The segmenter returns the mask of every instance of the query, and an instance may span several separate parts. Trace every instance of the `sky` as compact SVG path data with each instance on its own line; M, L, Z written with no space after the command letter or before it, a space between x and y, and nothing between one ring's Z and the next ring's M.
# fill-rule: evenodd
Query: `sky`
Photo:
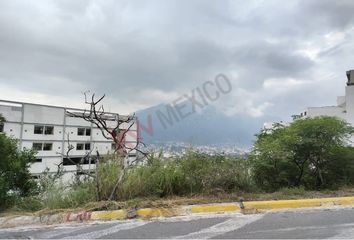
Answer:
M343 95L346 80L345 71L354 68L354 1L348 0L335 1L323 0L284 1L280 0L227 1L177 0L103 0L99 1L89 0L0 0L0 99L75 107L83 107L83 92L89 90L97 95L106 94L105 105L107 110L123 113L129 113L165 102L170 102L222 73L232 82L233 91L214 104L227 115L245 115L255 118L269 115L287 118L309 106L335 105L337 95Z

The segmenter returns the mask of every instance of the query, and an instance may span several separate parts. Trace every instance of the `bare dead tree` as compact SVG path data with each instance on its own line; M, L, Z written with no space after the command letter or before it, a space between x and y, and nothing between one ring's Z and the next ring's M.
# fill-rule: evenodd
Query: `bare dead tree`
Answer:
M101 199L101 192L99 182L97 175L98 174L94 174L89 171L84 170L82 166L88 158L90 162L93 158L92 153L94 148L92 146L89 151L87 151L83 157L81 157L79 161L74 161L71 157L71 151L74 150L74 146L70 143L70 137L68 133L67 136L67 142L68 146L66 152L63 154L59 152L56 153L60 155L61 155L63 159L64 159L72 164L70 165L75 165L76 167L76 171L75 178L76 182L80 182L80 175L84 175L95 179L96 181L96 199L99 200ZM64 169L63 170L64 161L61 162L61 163L57 165L57 171L56 176L59 176L63 175ZM99 160L99 154L100 153L96 152L96 162L98 158Z
M74 148L74 147L70 142L70 137L68 133L67 136L67 142L68 146L66 151L67 152L63 154L59 152L56 153L60 155L64 158L71 163L71 164L76 166L76 173L77 181L79 181L78 176L80 174L86 175L92 177L94 177L94 175L89 172L85 171L82 166L82 163L83 165L86 159L92 158L92 153L93 149L91 146L91 149L85 153L86 154L82 157L81 157L79 161L74 161L71 157L71 152ZM56 172L59 172L60 166L61 166L65 163L62 161L61 163L57 165L58 167L58 171Z
M112 190L108 200L112 200L116 194L117 190L123 181L126 174L132 166L146 158L147 154L139 148L144 145L138 135L137 130L134 137L137 140L133 142L127 142L127 137L132 133L131 129L136 123L136 119L135 115L121 116L119 114L107 113L101 103L105 96L105 94L97 100L95 98L95 94L91 94L90 99L87 95L88 92L84 92L85 104L89 105L89 110L86 109L82 112L67 112L68 116L81 118L97 127L105 138L111 140L114 144L115 147L114 152L120 160L121 171L115 182L114 188ZM135 152L136 157L133 161L129 162L127 158L131 152ZM99 154L97 151L96 169L99 162ZM96 179L99 181L99 177L96 170ZM96 186L100 186L98 182Z

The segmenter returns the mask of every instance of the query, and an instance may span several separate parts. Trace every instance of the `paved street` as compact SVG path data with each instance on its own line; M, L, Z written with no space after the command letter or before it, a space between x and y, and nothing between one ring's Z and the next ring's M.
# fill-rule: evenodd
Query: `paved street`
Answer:
M268 239L277 238L354 238L354 208L336 208L334 209L319 209L250 215L232 214L210 215L204 215L172 218L147 221L137 220L106 222L101 222L81 224L76 223L53 226L6 229L0 230L0 238L17 238L74 239L78 239L103 238L107 239L120 238L129 239L144 238L169 238L190 239L197 238L201 239L208 238L226 239L235 238L264 238Z

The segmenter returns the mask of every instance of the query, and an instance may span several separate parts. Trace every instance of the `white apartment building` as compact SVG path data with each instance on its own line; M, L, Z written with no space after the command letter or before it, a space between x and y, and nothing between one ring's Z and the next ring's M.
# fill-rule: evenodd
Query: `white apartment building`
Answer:
M313 107L309 107L304 111L298 115L295 115L295 118L315 117L318 116L332 116L337 117L344 120L354 126L354 70L350 70L346 72L347 80L345 91L345 96L337 96L337 105L333 106ZM263 124L263 129L271 129L275 126L273 122L267 122ZM291 123L287 123L281 122L285 126ZM354 135L351 140L354 145Z
M33 176L37 177L47 169L51 172L57 172L59 164L63 163L64 172L63 181L70 181L73 177L76 170L76 165L71 161L80 161L91 149L94 156L97 151L102 155L113 152L115 148L114 143L103 136L100 129L79 117L74 117L67 113L83 113L84 109L79 109L44 105L10 101L0 100L0 113L7 121L0 127L0 131L13 138L18 140L20 149L33 149L37 151L35 163L31 164L30 171ZM136 146L138 135L137 122L134 118L134 125L130 127L125 139L127 145ZM116 124L115 120L119 118L124 118L128 117L114 113L105 113L108 118L113 120L107 121L108 126L114 128ZM92 171L95 167L95 158L85 159L82 169L86 171ZM65 156L68 149L68 135L73 149L70 153L70 162ZM126 157L126 161L130 161L136 158L136 151L132 150ZM126 123L121 125L121 129L127 129L131 124Z
M298 117L305 117L328 116L333 116L337 117L346 121L354 126L354 70L350 70L346 72L347 78L347 82L345 90L345 96L337 96L337 105L333 106L315 107L309 107L303 112Z

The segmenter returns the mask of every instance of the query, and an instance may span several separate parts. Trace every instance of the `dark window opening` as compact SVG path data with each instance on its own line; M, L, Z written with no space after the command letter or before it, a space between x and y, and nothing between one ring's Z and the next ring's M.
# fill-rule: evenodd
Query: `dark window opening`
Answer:
M51 143L44 143L43 146L43 151L51 151L53 146L53 144Z
M63 158L63 165L68 165L85 164L90 164L90 158L91 160L91 164L95 164L96 162L96 157L92 156L91 157L87 156L88 157L75 157L67 158Z
M44 126L40 126L36 125L34 127L34 134L43 134L43 132Z
M91 150L91 144L89 143L85 143L85 150Z
M77 175L87 175L89 173L94 173L94 171L93 170L89 171L88 170L85 170L77 172Z
M52 126L45 126L45 135L53 135L54 133L54 127Z
M78 128L77 135L80 136L84 136L85 132L85 128Z
M41 151L43 146L43 144L41 143L33 143L32 145L32 149L36 151Z
M76 150L83 150L84 148L84 144L82 143L77 143L76 148Z
M41 158L37 158L36 157L35 162L42 162L42 159Z
M2 123L0 123L0 132L3 132L4 130L4 124Z
M89 128L78 128L77 135L80 136L90 136L91 134L91 129Z

